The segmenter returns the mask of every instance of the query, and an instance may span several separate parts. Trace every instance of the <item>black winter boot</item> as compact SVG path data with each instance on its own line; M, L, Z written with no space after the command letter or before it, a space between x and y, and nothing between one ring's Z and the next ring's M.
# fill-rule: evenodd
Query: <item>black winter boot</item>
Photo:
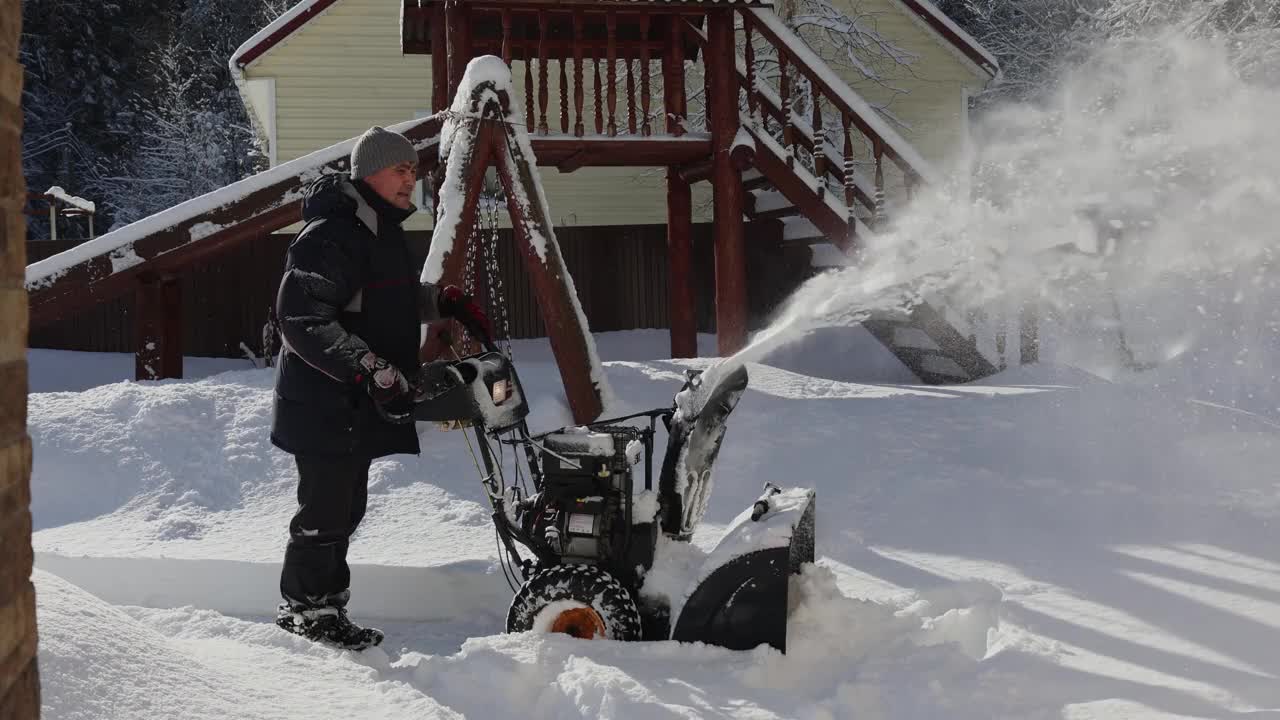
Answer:
M295 608L287 602L283 602L278 605L276 623L280 628L313 641L348 650L358 651L379 645L385 637L380 630L372 628L361 628L350 620L344 607L329 606L316 608Z

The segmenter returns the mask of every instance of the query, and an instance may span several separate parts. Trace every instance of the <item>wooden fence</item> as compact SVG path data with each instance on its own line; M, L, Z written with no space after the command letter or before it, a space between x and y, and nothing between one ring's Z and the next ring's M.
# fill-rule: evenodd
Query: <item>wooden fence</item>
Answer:
M595 331L669 327L665 225L557 228L557 237L591 328ZM275 299L290 235L272 235L231 250L184 275L181 292L184 316L183 354L190 356L243 357L242 342L256 354L260 353L262 330ZM49 326L30 330L30 347L107 352L134 352L133 296L105 303ZM749 255L753 317L759 320L798 281L808 263L808 250L757 241ZM503 230L499 244L499 263L507 300L511 336L517 338L541 337L545 334L528 278L518 257L509 230ZM711 225L694 226L694 270L697 302L694 311L699 331L714 332L714 272ZM35 241L27 244L28 262L34 262L75 246L76 241ZM424 247L429 239L426 233L412 233L412 239Z

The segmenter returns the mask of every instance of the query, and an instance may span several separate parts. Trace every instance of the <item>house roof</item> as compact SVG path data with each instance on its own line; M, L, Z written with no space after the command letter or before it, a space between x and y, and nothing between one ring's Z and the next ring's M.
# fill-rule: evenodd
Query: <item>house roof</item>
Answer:
M294 33L311 20L320 15L338 0L301 0L297 4L243 43L232 55L229 61L234 73L247 66Z
M999 76L999 60L929 0L897 0L968 59L994 79Z

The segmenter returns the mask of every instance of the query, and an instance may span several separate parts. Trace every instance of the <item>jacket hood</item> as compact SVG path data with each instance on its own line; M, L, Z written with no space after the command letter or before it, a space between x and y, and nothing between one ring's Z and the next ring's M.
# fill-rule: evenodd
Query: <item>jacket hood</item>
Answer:
M312 182L306 191L303 202L302 215L304 221L310 221L317 218L356 214L357 200L352 194L345 190L343 186L350 186L350 182L342 173L326 174Z
M412 206L407 209L398 208L388 203L361 182L351 180L344 172L325 175L312 182L306 191L303 202L302 215L304 222L323 217L354 216L376 235L381 222L401 224L417 210Z

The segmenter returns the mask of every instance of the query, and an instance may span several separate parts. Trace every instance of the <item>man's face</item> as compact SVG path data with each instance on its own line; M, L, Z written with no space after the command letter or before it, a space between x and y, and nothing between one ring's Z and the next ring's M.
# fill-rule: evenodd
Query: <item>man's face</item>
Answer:
M408 209L412 203L412 196L417 179L417 163L407 162L386 168L366 177L365 182L380 196L395 207L402 209Z

